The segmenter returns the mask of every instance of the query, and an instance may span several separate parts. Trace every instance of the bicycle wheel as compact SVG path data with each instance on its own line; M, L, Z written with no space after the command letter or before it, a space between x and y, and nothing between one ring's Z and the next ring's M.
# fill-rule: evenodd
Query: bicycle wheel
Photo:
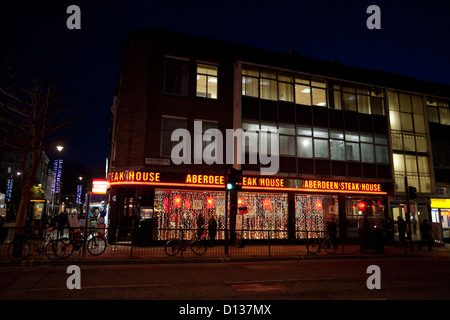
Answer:
M307 249L308 253L312 254L316 254L319 250L320 246L320 239L318 238L310 238L309 240L308 238Z
M70 238L66 237L62 237L64 238L60 238L59 240L64 242L65 246L65 250L64 254L62 258L66 258L71 256L75 250L75 246L73 242Z
M60 239L56 240L54 240L49 242L45 247L44 252L47 257L48 258L52 260L62 259L65 255L66 248L66 244Z
M13 260L18 260L18 261L22 260L27 257L30 253L31 249L31 247L28 241L29 240L13 240L9 245L7 251L8 257Z
M337 250L337 246L336 246L332 244L330 238L327 238L324 243L324 247L325 251L329 254L334 254Z
M99 236L93 236L92 238L88 240L87 245L87 250L90 254L95 256L103 254L106 249L107 245L106 240L103 238Z
M174 240L170 240L165 244L164 249L165 247L165 253L169 256L174 256L179 253L182 248L182 244L180 240L172 239Z
M194 254L199 255L203 255L206 251L207 249L206 242L201 240L196 240L192 242L191 246L191 250L192 250Z

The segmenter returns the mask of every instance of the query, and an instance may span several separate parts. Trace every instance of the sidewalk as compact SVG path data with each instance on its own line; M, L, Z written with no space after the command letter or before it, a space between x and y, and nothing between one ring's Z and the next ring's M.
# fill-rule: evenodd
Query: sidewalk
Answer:
M270 254L267 250L265 246L247 246L251 248L244 251L240 248L230 246L228 257L224 253L224 246L219 246L208 249L207 253L202 256L197 256L187 250L181 255L170 257L165 254L162 247L154 247L150 253L148 248L144 248L134 247L131 253L129 247L112 246L103 254L99 256L94 256L87 254L84 256L76 254L68 258L59 260L49 260L45 256L34 254L21 261L13 261L3 254L0 257L0 267L35 266L55 266L82 265L103 265L126 264L160 264L183 263L220 263L260 261L296 261L316 259L375 259L398 258L409 258L413 259L424 258L450 258L450 244L444 244L440 246L435 246L431 252L427 248L420 250L415 243L411 253L409 246L407 249L393 246L386 246L384 253L362 253L358 251L347 252L339 252L339 250L334 254L329 254L322 252L313 255L306 252L302 246L296 246L290 251L287 250L287 246L272 246Z

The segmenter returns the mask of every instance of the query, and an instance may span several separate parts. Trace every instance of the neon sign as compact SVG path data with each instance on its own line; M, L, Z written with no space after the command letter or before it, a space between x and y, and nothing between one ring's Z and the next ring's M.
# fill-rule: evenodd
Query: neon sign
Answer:
M224 176L212 175L203 175L191 174L187 174L185 182L187 184L202 184L219 185L224 186Z
M302 189L326 190L347 191L373 192L382 192L381 188L381 184L377 183L353 182L333 181L311 180L304 180L302 185Z
M242 183L244 187L249 186L256 187L254 186L261 187L273 187L284 188L285 186L285 179L281 178L271 178L259 177L261 178L255 177L243 177Z
M106 194L108 186L109 185L107 180L105 179L93 179L92 190L92 194Z
M127 182L125 181L132 182L160 182L160 173L158 172L135 171L134 171L121 171L117 172L112 172L108 174L108 181L111 182Z
M324 180L275 177L259 176L244 176L242 182L243 190L262 190L308 192L359 194L373 194L386 195L387 193L380 183L358 181ZM112 172L108 174L108 180L111 186L120 185L146 185L172 187L191 187L214 188L216 189L225 188L225 176L221 175L196 174L188 173L184 175L179 174L163 173L163 177L161 177L162 173L158 172L132 171L124 171Z

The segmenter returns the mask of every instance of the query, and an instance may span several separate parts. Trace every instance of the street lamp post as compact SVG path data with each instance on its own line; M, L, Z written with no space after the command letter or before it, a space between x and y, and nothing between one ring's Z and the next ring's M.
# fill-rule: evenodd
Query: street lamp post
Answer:
M56 171L55 177L55 181L54 185L55 187L54 194L54 198L53 205L54 213L56 213L56 209L55 208L57 200L57 195L59 192L59 181L58 177L60 173L60 167L61 153L63 149L63 147L59 145L56 147L58 151L58 157Z
M81 176L79 176L79 184L77 186L77 197L76 201L79 208L79 213L82 214L82 199L81 201L82 195L82 191L83 187L82 183L83 177Z

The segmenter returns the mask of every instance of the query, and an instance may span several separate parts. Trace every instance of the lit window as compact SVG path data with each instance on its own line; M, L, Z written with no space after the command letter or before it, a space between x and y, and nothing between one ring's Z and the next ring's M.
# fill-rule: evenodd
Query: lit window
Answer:
M197 64L197 97L203 97L211 99L217 99L218 87L218 70L217 66L208 65L204 64Z

